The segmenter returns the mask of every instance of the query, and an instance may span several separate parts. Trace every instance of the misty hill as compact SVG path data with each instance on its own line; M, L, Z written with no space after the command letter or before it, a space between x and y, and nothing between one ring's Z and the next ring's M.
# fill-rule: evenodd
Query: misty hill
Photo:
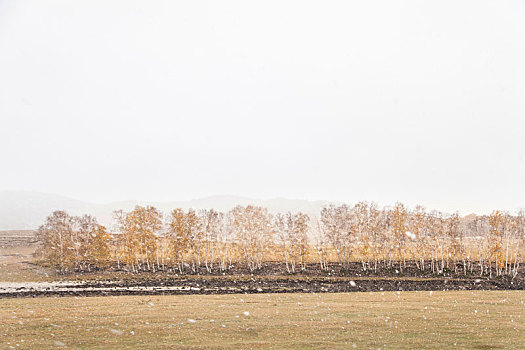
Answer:
M90 214L96 216L103 225L110 226L112 222L112 212L121 209L128 212L137 205L153 205L166 214L174 208L214 209L225 212L237 205L258 205L267 208L270 212L301 211L313 216L318 214L321 208L332 203L327 201L311 201L295 199L278 198L265 200L234 196L214 196L188 201L158 202L124 201L102 204L91 203L53 194L22 191L0 191L0 230L15 230L36 229L53 210L64 210L73 215Z
M88 208L89 204L81 201L58 195L34 192L18 191L0 191L0 230L16 230L33 229L38 227L49 213L55 210L64 209L77 212Z

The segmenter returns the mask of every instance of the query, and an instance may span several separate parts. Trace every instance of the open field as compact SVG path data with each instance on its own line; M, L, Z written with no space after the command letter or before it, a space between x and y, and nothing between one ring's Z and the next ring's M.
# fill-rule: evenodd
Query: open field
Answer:
M450 349L495 349L499 348L516 349L525 348L525 294L518 291L451 291L447 292L387 292L371 293L230 295L138 296L67 298L0 299L0 348L30 349L35 348L87 348L110 349L133 348L169 349L178 348L223 348L227 349L248 348L363 348L400 349L413 348Z
M25 246L37 243L36 231L32 230L0 230L0 248L8 247Z
M37 265L33 255L37 247L34 243L33 245L14 246L0 247L0 281L5 282L13 282L40 281L51 280L54 273L51 269L47 269Z

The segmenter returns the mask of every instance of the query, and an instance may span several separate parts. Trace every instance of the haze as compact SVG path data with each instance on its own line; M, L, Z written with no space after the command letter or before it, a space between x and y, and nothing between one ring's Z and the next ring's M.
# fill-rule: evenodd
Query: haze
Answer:
M130 199L156 201L183 200L219 194L265 198L280 197L345 201L373 200L385 205L400 201L412 206L416 204L447 211L487 212L495 208L513 210L525 206L525 15L525 1L218 1L5 1L0 2L0 189L50 192L96 202Z

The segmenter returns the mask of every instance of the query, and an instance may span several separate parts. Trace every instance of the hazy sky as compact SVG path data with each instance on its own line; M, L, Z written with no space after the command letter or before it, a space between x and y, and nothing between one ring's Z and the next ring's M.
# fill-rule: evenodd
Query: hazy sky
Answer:
M385 205L400 201L444 210L487 211L496 207L511 210L525 205L525 0L378 1L128 1L0 1L0 189L51 192L97 202L126 199L149 200L185 200L219 193L263 198L282 197L348 201L373 200Z

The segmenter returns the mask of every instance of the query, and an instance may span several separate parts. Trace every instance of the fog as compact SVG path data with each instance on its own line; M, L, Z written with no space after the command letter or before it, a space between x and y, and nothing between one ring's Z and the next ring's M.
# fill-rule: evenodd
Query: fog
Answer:
M0 190L24 190L56 193L98 203L128 199L155 201L182 200L220 194L265 198L280 197L345 201L373 200L385 205L400 201L412 206L416 204L447 211L486 212L494 208L512 210L525 206L525 64L525 2L521 1L263 1L180 1L0 1Z

